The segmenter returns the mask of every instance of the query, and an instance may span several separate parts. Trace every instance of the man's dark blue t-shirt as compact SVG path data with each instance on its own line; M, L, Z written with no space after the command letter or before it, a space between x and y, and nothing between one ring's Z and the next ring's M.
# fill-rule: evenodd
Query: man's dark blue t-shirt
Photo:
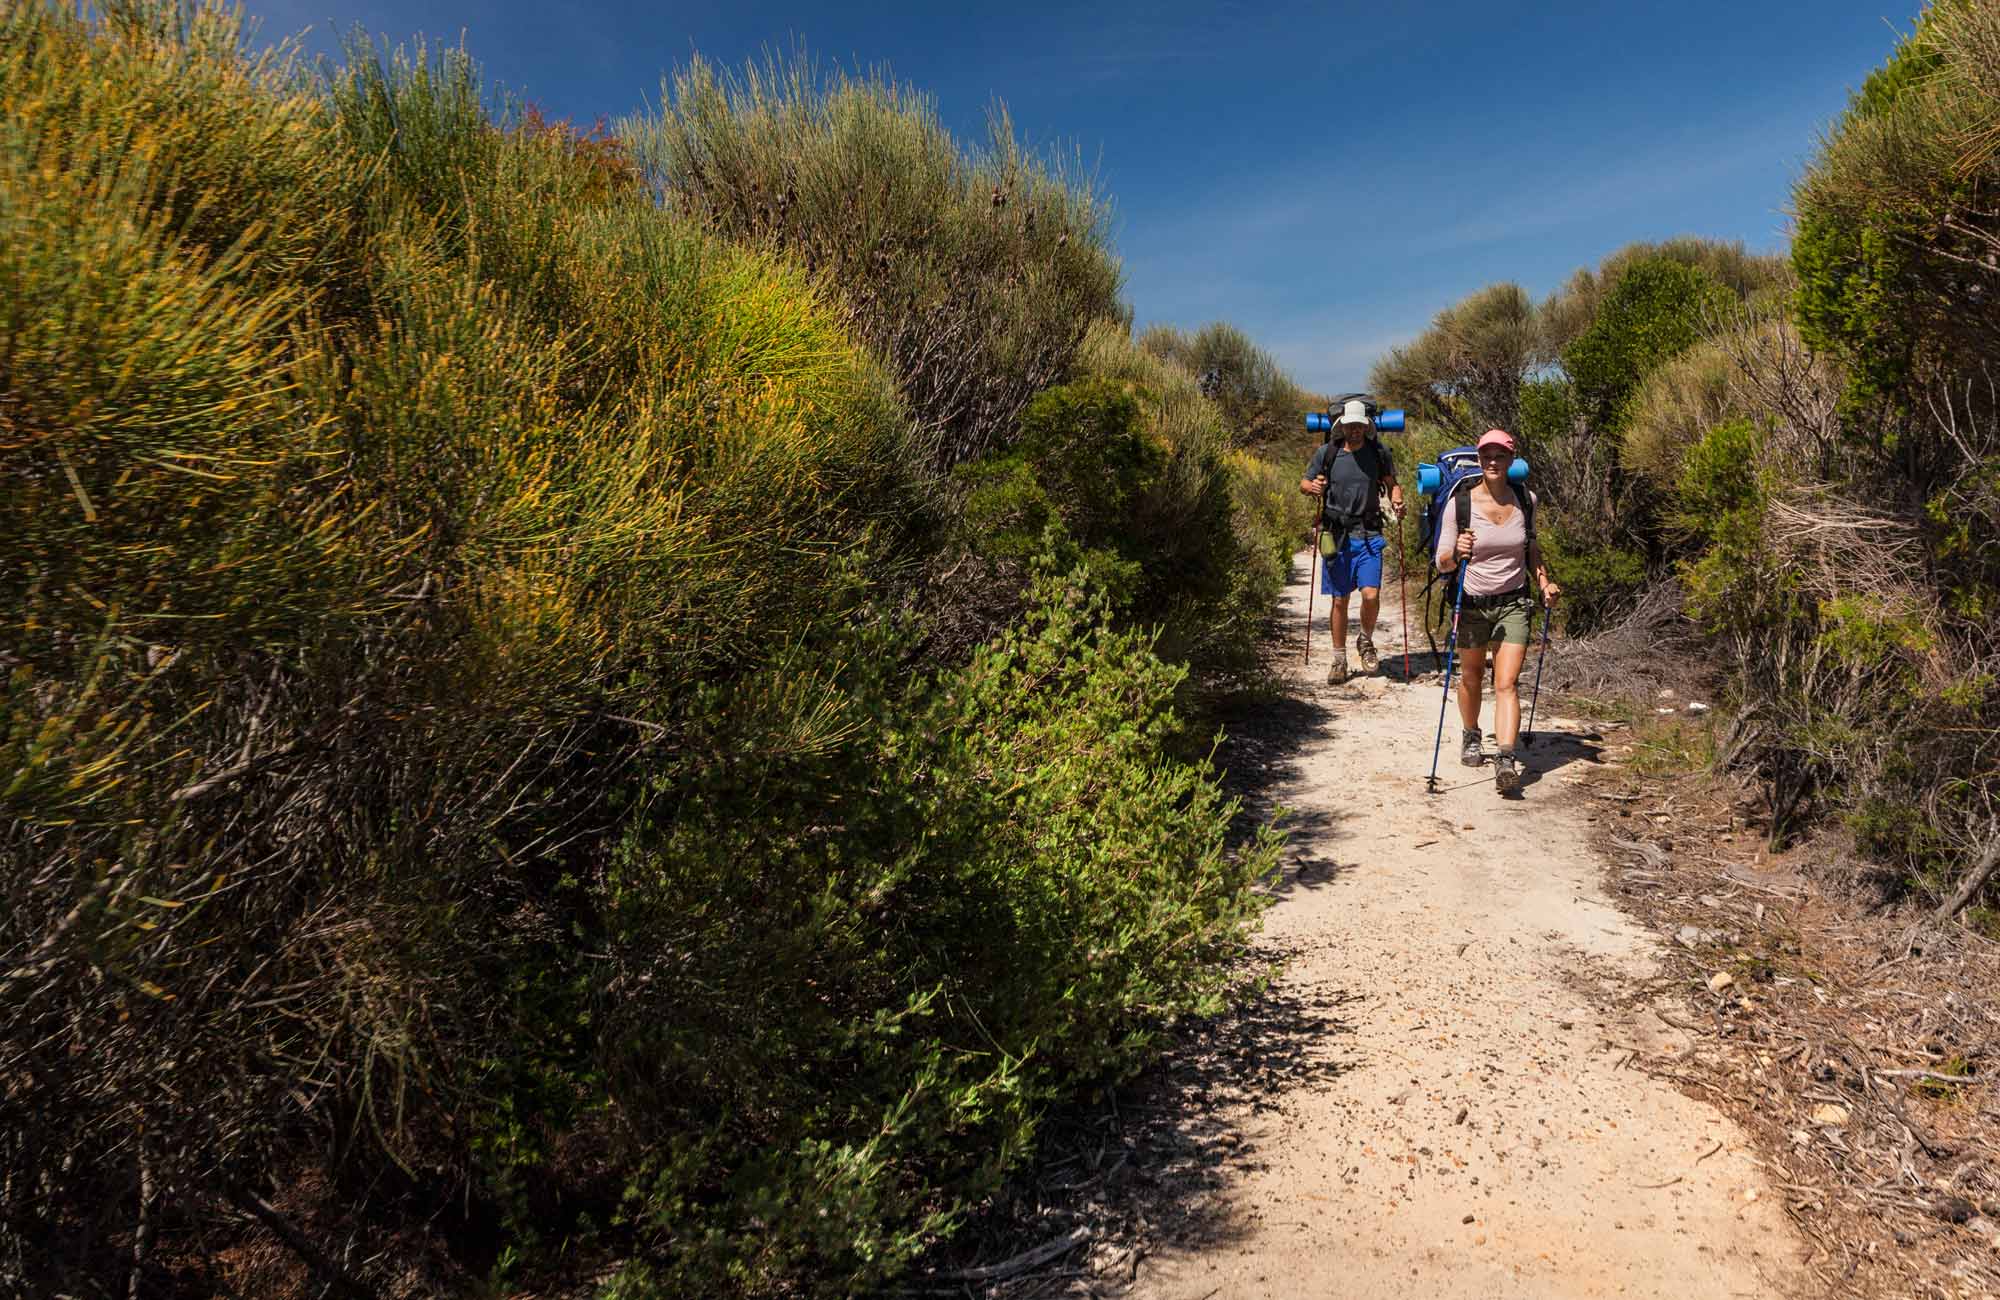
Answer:
M1393 475L1393 462L1389 452L1373 439L1368 439L1357 452L1349 452L1342 441L1332 441L1315 450L1304 477L1310 481L1326 472L1328 479L1324 519L1327 526L1338 530L1347 524L1350 536L1366 540L1381 536L1381 517L1378 499L1380 481Z

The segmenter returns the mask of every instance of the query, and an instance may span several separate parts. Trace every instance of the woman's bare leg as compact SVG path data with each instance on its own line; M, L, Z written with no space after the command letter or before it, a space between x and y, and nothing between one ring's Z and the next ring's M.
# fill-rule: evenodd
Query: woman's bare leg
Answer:
M1463 728L1469 731L1478 730L1484 680L1486 647L1460 646L1459 653L1461 658L1458 699ZM1518 701L1515 726L1518 732Z
M1495 735L1497 747L1503 751L1515 749L1518 740L1521 718L1521 707L1518 695L1518 680L1526 658L1527 646L1502 642L1494 650Z

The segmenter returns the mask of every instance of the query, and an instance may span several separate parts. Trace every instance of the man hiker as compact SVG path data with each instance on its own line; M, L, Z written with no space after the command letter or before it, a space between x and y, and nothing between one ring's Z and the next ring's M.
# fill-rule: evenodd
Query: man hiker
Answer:
M1379 612L1381 578L1386 544L1380 495L1385 484L1389 490L1390 506L1399 520L1403 512L1403 496L1389 452L1375 438L1367 403L1357 398L1346 401L1332 437L1313 453L1299 491L1323 499L1321 592L1331 597L1329 615L1334 650L1326 681L1338 685L1348 677L1345 645L1351 594L1358 588L1361 594L1360 630L1355 640L1362 671L1374 673L1380 662L1373 640Z

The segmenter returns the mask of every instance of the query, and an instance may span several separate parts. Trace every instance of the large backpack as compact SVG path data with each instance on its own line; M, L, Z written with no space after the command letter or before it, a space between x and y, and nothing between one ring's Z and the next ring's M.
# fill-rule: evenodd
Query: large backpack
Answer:
M1438 617L1456 599L1457 571L1445 575L1436 570L1435 557L1445 509L1454 509L1456 527L1463 532L1471 523L1470 491L1481 479L1476 447L1467 445L1441 453L1434 464L1418 465L1418 488L1428 501L1420 519L1421 543L1431 574L1420 596L1419 608L1423 608L1435 587L1438 593ZM1528 463L1517 455L1508 472L1509 483L1514 487L1523 516L1527 546L1532 554L1536 539L1533 497L1527 487ZM1437 648L1429 630L1433 619L1427 618L1424 626L1434 654Z
M1352 392L1331 398L1327 412L1308 412L1305 418L1306 429L1322 434L1322 449L1330 446L1332 435L1337 429L1336 419L1348 401L1358 399L1364 401L1370 422L1365 437L1368 444L1380 446L1379 432L1384 429L1399 433L1404 427L1404 413L1401 409L1384 411L1367 392ZM1371 498L1369 507L1362 515L1350 520L1341 517L1322 506L1321 527L1334 530L1337 538L1357 526L1379 531L1383 523L1379 499ZM1329 454L1321 471L1331 476L1333 458Z

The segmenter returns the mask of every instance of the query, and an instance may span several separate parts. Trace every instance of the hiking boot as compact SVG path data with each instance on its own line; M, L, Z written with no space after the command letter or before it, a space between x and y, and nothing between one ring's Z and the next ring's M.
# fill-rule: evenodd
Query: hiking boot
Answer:
M1521 787L1521 774L1515 753L1509 749L1498 752L1495 761L1495 779L1496 791L1503 796L1517 793Z
M1347 658L1344 650L1334 651L1325 680L1328 685L1341 685L1347 680L1348 676Z
M1464 766L1478 767L1483 763L1482 734L1478 729L1463 729L1462 734L1461 761Z
M1364 632L1357 634L1356 646L1362 670L1367 673L1374 673L1379 667L1379 656L1370 636Z

